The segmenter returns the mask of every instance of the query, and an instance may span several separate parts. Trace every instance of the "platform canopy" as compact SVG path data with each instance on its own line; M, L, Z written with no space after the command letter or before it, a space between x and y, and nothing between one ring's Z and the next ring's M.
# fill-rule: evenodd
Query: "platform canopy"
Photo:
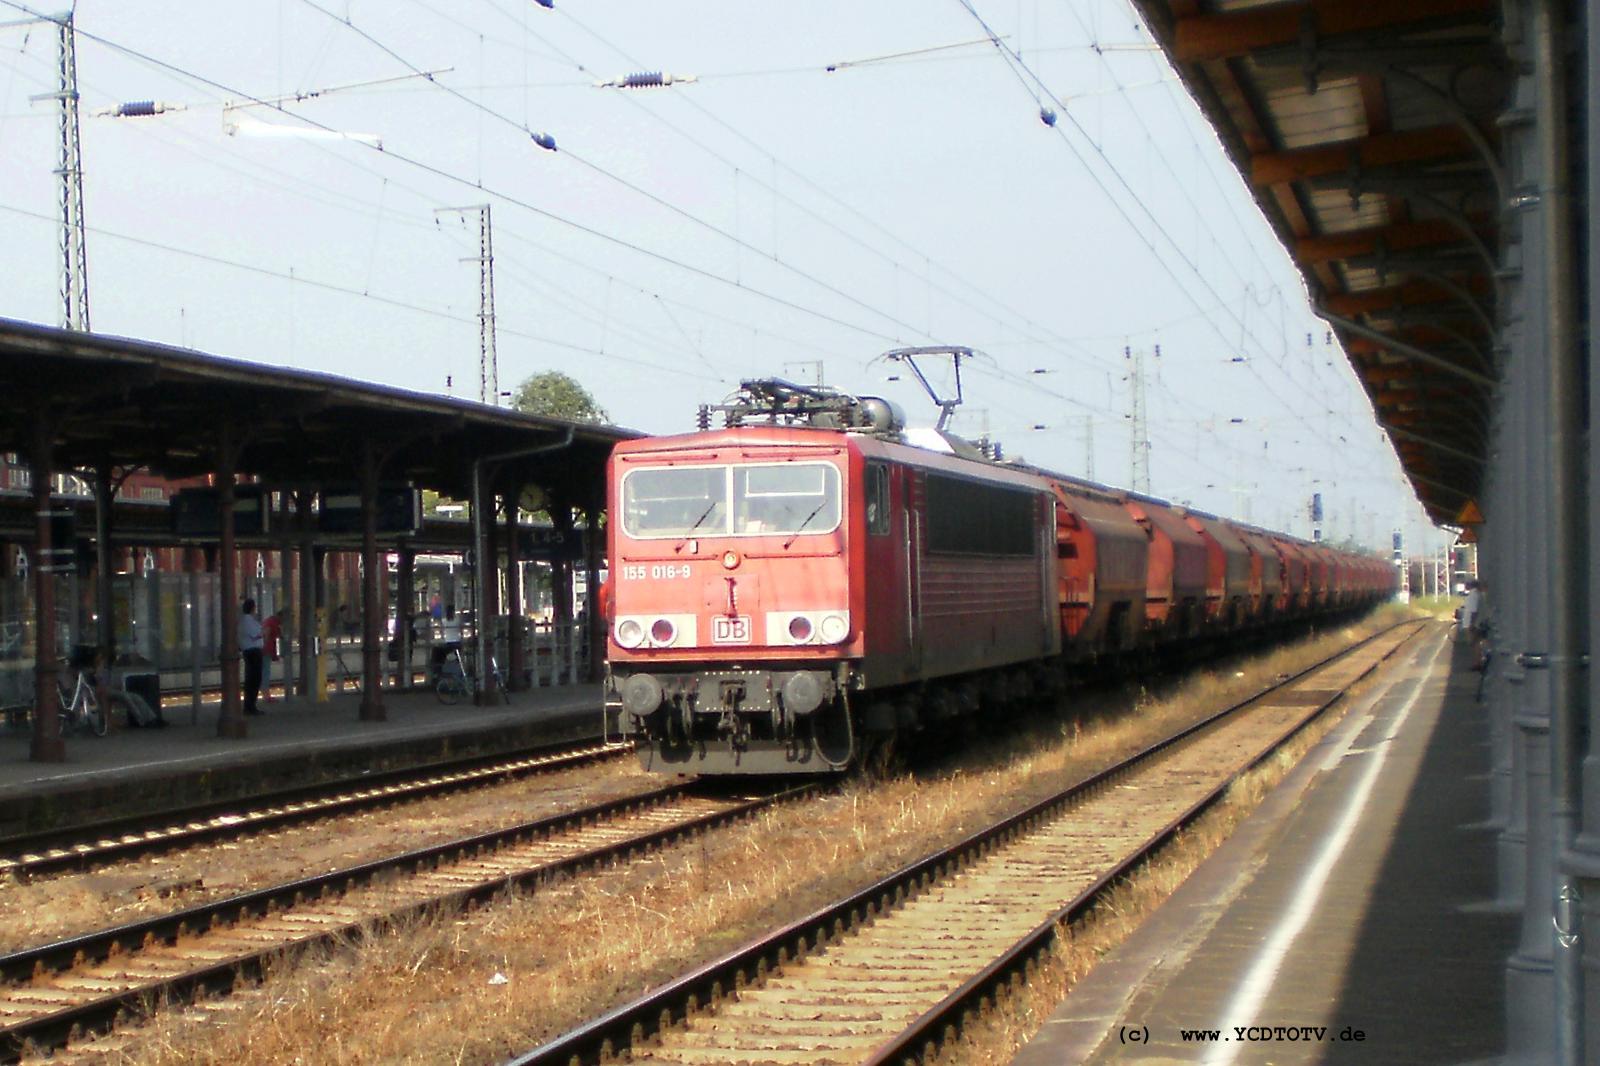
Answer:
M1504 310L1497 292L1500 206L1512 201L1495 149L1511 73L1502 43L1502 5L1492 0L1299 0L1287 3L1252 0L1134 0L1306 279L1314 304L1336 330L1420 499L1433 519L1447 524L1481 493L1488 446L1490 396L1499 378L1494 328Z
M495 458L497 485L537 485L577 505L588 504L603 487L603 467L615 442L640 435L632 430L530 415L472 402L374 385L326 374L261 365L129 339L81 333L0 318L0 450L29 454L37 414L46 412L54 440L54 469L140 466L161 477L182 478L216 472L224 426L239 453L234 468L275 485L313 487L354 484L365 442L375 445L384 481L407 481L461 500L470 497L473 460Z

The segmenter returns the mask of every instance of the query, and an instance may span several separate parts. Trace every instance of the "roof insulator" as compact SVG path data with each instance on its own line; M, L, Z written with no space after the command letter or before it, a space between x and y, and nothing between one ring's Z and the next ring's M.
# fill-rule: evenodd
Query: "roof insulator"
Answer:
M615 77L595 83L596 87L605 88L638 89L653 88L692 83L698 80L698 75L683 75L660 71L643 71Z
M555 139L548 133L539 132L530 134L533 141L542 148L549 151L556 151L557 147Z
M96 117L147 117L185 109L184 105L152 100L136 100L122 103L114 107L107 107L94 111Z

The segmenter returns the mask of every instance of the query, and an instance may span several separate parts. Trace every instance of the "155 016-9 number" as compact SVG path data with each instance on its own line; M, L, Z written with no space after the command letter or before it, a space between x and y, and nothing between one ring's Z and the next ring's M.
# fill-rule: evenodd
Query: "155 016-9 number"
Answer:
M623 580L670 579L688 579L691 575L691 566L687 563L682 564L627 564L621 567Z

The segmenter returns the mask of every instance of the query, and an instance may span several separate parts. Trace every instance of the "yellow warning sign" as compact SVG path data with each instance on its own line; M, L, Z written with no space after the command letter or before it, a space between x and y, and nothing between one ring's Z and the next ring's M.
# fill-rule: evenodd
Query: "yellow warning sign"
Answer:
M1464 526L1481 524L1485 521L1484 516L1475 499L1469 499L1461 509L1456 518L1456 524Z
M1476 533L1474 529L1470 527L1465 527L1458 538L1458 543L1471 544L1476 543L1477 539Z

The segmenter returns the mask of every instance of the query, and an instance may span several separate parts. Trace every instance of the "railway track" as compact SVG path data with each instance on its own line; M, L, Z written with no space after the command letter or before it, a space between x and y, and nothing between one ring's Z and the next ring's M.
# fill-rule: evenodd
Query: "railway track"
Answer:
M302 787L241 799L209 803L182 811L142 815L0 841L0 881L8 877L23 880L65 870L81 870L227 838L499 783L532 775L579 767L633 752L632 744L581 743L544 746L517 753L474 757L449 763L368 774L355 782L346 780Z
M514 1060L517 1066L603 1062L628 1054L630 1061L686 1064L925 1062L969 1012L1025 973L1048 949L1061 928L1079 919L1117 882L1222 797L1231 781L1264 759L1412 639L1423 627L1408 623L1384 631L856 894L737 950Z
M59 1048L80 1032L108 1030L121 1013L165 1000L184 1001L205 991L227 991L236 980L257 977L269 960L433 910L479 903L506 889L605 864L741 819L767 806L819 789L819 784L757 794L732 794L677 784L642 794L197 906L166 915L0 956L0 1060L15 1061L29 1048Z

